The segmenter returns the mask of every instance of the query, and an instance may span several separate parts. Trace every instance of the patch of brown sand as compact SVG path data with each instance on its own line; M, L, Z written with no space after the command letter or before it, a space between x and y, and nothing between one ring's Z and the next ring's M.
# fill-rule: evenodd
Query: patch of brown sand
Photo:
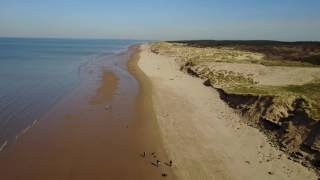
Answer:
M119 79L112 73L107 71L108 72L104 72L102 78L100 87L96 90L96 95L93 97L92 98L90 102L92 104L101 104L105 102L110 101L113 96L113 95L116 90Z

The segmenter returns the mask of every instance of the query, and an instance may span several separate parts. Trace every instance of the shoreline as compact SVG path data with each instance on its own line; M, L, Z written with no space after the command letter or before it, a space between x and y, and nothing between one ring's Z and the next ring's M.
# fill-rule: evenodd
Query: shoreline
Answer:
M270 145L267 139L258 130L248 126L241 121L241 117L237 114L221 100L217 91L211 88L204 86L202 80L193 77L180 71L179 67L173 58L155 54L150 51L149 46L145 44L139 47L141 51L139 61L137 62L138 66L146 75L152 86L152 102L163 140L165 148L169 156L176 164L175 173L179 179L196 179L200 177L203 179L248 179L255 177L262 179L316 179L315 173L307 169L299 164L287 159L287 156Z
M89 75L80 87L74 90L71 95L63 99L54 107L30 130L19 138L17 142L0 153L0 167L3 172L1 177L8 180L15 179L30 179L34 180L41 179L102 179L162 179L163 172L168 175L165 179L174 179L170 169L164 165L157 168L151 164L156 160L149 156L143 158L139 155L143 152L156 152L157 158L161 158L162 162L168 161L161 145L158 139L158 135L154 121L147 121L149 117L140 114L149 110L142 104L140 109L140 97L146 97L139 94L138 83L129 74L127 66L131 59L132 51L124 52L115 57L111 61L107 59L90 69ZM99 74L100 69L104 71Z

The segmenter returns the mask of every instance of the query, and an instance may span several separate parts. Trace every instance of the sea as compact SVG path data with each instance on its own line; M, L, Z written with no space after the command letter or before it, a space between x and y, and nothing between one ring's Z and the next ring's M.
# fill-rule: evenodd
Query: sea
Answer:
M69 93L81 83L81 69L91 62L113 56L119 53L126 51L130 45L140 43L143 41L133 40L118 40L96 39L61 39L39 38L0 38L0 151L4 149L7 144L15 141L20 134L37 123L38 119L42 116L61 99Z

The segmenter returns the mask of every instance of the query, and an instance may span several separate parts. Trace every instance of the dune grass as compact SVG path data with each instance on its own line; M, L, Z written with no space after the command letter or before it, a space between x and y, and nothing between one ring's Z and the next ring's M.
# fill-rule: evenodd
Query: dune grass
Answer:
M254 85L252 86L244 85L230 86L223 89L228 93L237 94L241 94L245 95L246 94L258 96L276 96L286 98L292 96L299 98L303 98L308 104L306 108L309 112L312 118L320 120L320 83L318 82L312 82L314 83L310 83L302 85L298 85L278 86Z
M316 55L312 55L312 52L306 53L308 52L302 53L302 49L291 49L290 52L291 56L286 56L285 50L281 50L282 47L273 46L268 48L264 47L265 48L259 47L258 49L254 49L258 47L242 48L238 48L242 46L231 46L230 44L224 45L204 46L204 47L186 43L178 42L174 43L162 42L158 42L152 44L151 50L156 53L160 53L173 54L179 57L184 59L184 61L191 61L197 64L205 62L217 62L234 63L257 64L261 64L267 66L280 66L303 67L320 67L320 55ZM303 57L302 54L300 60L294 59L294 55L298 53L303 54ZM275 51L271 56L269 51ZM237 57L242 57L238 60ZM320 48L318 53L320 54Z

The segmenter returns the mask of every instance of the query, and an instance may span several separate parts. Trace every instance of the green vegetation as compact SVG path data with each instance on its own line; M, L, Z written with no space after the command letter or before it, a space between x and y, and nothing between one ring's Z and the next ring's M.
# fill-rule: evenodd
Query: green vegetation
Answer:
M274 60L256 59L251 59L249 58L244 60L228 59L227 58L223 59L217 59L213 56L204 56L201 57L197 56L200 58L195 57L189 60L195 64L198 64L206 62L216 62L233 63L252 64L260 64L266 66L282 66L301 67L315 67L315 65L309 63L296 61L290 61L284 60L280 61Z
M151 47L151 51L158 54L159 53L161 52L159 51L166 51L170 50L170 48L174 45L170 43L159 42L157 43L153 43Z
M302 85L298 85L278 86L269 86L257 85L251 86L243 85L231 86L224 88L225 91L229 93L236 94L247 94L259 96L276 96L284 98L292 97L303 98L308 104L307 109L311 112L309 112L312 118L316 119L320 119L320 83L318 82L313 82L315 83L310 83Z
M310 107L311 115L316 119L320 119L320 83L308 83L310 84L300 85L302 86L292 85L284 87L283 88L284 90L295 94L303 98L308 101L311 106Z
M162 53L179 57L185 61L190 61L196 64L207 62L243 63L246 64L261 64L267 66L285 66L308 67L319 67L320 63L320 43L307 42L301 43L291 43L267 41L183 41L174 43L162 42L154 43L151 48L152 51L156 53ZM306 48L302 45L308 46ZM267 43L264 45L261 43Z
M203 70L199 72L200 74L204 73L206 78L210 79L211 84L218 85L226 87L229 86L240 85L244 85L248 86L256 84L258 84L258 82L255 82L252 78L236 72L224 70L215 70L217 71L206 69L208 68L204 68ZM206 72L203 71L208 71Z
M283 63L287 64L286 61L297 62L292 64L290 62L289 64L298 66L299 64L303 66L307 64L312 65L320 65L320 42L291 42L269 41L258 40L250 41L226 41L204 40L199 40L197 41L173 41L170 43L180 43L185 45L185 46L197 48L233 48L237 50L246 51L256 53L261 53L265 55L265 60L270 61L282 61L280 65ZM269 66L269 63L264 64Z

